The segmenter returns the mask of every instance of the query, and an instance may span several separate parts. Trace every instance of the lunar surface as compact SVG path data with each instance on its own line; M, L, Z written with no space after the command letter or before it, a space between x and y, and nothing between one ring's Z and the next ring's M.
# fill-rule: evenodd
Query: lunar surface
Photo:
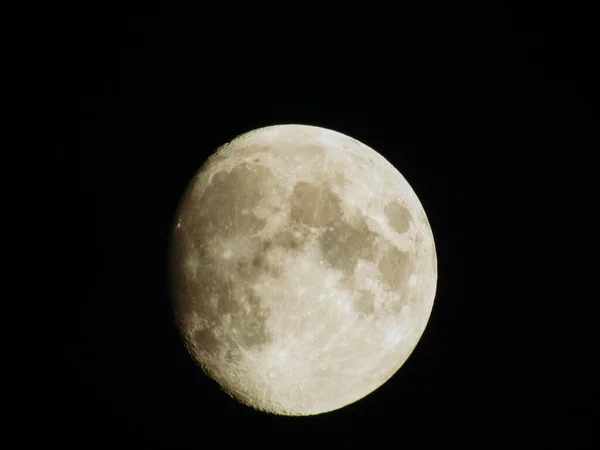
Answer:
M172 290L177 324L190 355L232 397L256 409L280 415L313 415L339 409L368 395L388 380L404 364L422 336L433 306L437 281L437 260L432 230L420 201L401 173L376 151L352 138L329 129L300 125L280 125L253 130L222 146L205 162L186 189L175 219L171 247Z

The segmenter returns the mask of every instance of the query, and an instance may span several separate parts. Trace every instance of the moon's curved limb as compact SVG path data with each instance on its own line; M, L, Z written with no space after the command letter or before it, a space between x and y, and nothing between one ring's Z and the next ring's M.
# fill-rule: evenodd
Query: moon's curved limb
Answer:
M338 409L369 394L392 376L407 359L424 331L433 305L437 279L437 260L432 232L422 205L406 180L387 160L366 145L335 131L303 125L283 125L258 129L241 136L220 148L200 169L182 199L172 240L172 262L175 307L178 324L191 356L233 397L260 410L289 415L311 415Z

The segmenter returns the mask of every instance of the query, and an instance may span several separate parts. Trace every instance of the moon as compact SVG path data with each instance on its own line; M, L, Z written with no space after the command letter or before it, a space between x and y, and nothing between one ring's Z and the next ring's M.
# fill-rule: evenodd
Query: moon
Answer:
M169 252L174 315L185 346L196 363L233 398L262 412L291 416L315 415L340 409L372 393L393 376L413 352L425 329L433 307L437 281L437 258L432 230L424 209L412 187L392 164L370 147L342 133L320 127L291 124L260 128L241 135L218 149L199 169L184 193L175 218Z

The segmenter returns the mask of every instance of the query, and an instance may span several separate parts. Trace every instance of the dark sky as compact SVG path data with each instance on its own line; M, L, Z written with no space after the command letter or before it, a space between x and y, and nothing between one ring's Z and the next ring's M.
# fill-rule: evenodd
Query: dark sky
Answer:
M457 7L442 11L427 32L406 37L387 35L385 48L368 40L339 38L326 47L284 46L273 34L262 44L244 45L244 36L221 50L214 33L196 32L190 24L179 28L177 16L104 15L97 20L82 21L79 38L63 49L58 66L75 101L65 106L78 167L77 176L87 228L78 232L93 244L70 261L86 261L85 268L73 263L85 286L75 303L64 308L64 376L60 381L61 425L54 430L59 441L128 445L138 448L199 448L216 439L224 445L272 445L294 443L318 447L323 441L342 449L380 445L401 438L440 441L462 436L513 439L529 422L522 368L516 357L515 329L518 316L513 279L514 198L523 154L520 145L551 116L551 106L577 104L578 87L570 71L547 55L571 56L563 41L549 35L531 18L505 8L478 11ZM289 419L259 414L227 397L196 368L180 343L171 315L165 264L168 234L183 189L208 155L223 143L252 128L281 123L300 123L330 128L349 135L376 149L401 171L417 193L429 217L437 245L439 264L438 292L432 316L422 340L406 364L388 383L366 398L344 409L312 418Z

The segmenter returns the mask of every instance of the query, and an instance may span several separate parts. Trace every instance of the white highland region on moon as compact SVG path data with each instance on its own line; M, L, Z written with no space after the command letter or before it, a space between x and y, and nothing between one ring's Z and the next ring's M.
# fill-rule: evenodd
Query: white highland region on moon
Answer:
M233 397L256 409L284 415L312 415L339 409L364 397L385 383L405 362L417 344L425 328L433 306L437 280L437 261L434 241L429 221L417 196L400 172L376 151L350 137L328 129L302 125L280 125L258 129L244 134L218 149L199 170L184 195L178 213L171 246L174 303L178 325L191 357Z

